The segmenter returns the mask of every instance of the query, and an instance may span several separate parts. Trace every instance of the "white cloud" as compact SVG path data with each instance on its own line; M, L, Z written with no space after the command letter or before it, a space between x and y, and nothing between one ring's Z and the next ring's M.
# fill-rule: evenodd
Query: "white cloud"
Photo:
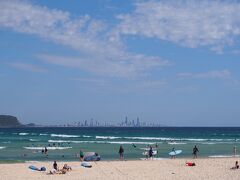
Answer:
M164 0L160 1L152 1L136 3L136 9L132 12L128 14L117 15L121 22L116 30L121 34L130 35L138 35L165 40L188 47L197 47L206 46L215 51L221 51L223 47L234 43L234 39L240 35L240 3L236 1L205 0L177 0L179 1L171 0Z
M100 56L98 57L93 55L89 57L90 56L84 57L68 57L56 56L45 54L43 54L38 56L39 58L48 63L54 64L62 66L81 69L92 73L95 74L105 75L107 73L109 77L121 77L131 79L131 78L135 78L137 76L145 76L147 71L157 67L166 66L169 64L168 61L160 60L159 58L155 57L149 57L142 55L126 55L122 57L120 56L118 60L114 59L108 59Z
M198 73L179 73L177 76L182 79L227 79L231 77L231 72L229 70L225 69L226 70L219 70L221 71L215 70L206 72Z
M47 69L36 65L24 63L5 63L8 65L17 69L18 69L31 72L36 72L40 73L49 71Z
M70 67L77 68L97 74L114 77L132 78L142 74L145 74L155 68L168 65L168 61L162 59L158 57L151 57L139 54L136 54L126 51L120 42L113 39L111 32L112 30L109 26L101 21L93 19L90 16L86 15L76 18L72 18L68 12L52 9L32 4L25 1L0 1L0 27L9 28L17 32L35 35L45 39L74 49L80 52L83 55L79 57L62 57L50 55L44 55L40 56L44 61L59 65Z

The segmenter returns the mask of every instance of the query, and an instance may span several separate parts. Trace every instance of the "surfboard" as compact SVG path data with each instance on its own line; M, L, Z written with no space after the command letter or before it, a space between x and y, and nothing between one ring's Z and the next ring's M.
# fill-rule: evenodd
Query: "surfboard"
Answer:
M30 164L29 169L39 171L46 171L46 168L45 167L41 167L40 169L32 165L31 166Z
M30 164L29 169L34 170L35 170L39 171L40 170L36 167L32 165L31 166Z
M82 161L81 166L88 168L91 168L93 166L88 162L83 162Z
M141 154L146 156L147 155L149 155L149 151L146 151ZM157 150L153 150L153 155L157 155Z
M182 153L182 150L177 150L169 152L170 157L171 156L174 156L179 154Z

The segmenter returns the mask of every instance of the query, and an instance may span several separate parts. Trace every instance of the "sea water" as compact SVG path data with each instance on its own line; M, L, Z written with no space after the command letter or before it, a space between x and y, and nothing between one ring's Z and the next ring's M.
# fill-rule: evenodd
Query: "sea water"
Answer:
M102 160L115 160L119 158L118 150L120 145L123 145L125 159L138 159L143 157L143 149L152 146L157 146L158 152L157 157L169 158L168 154L173 148L183 150L183 152L178 156L179 158L192 157L192 150L195 145L199 148L199 157L229 157L233 155L233 147L236 146L240 151L240 128L214 128L192 127L144 127L140 128L99 127L95 128L91 127L81 128L72 128L68 127L64 128L55 127L44 127L42 128L4 128L0 129L0 162L12 162L35 161L50 161L54 160L73 161L78 160L77 155L81 149L85 152L96 152L101 156ZM48 156L47 156L41 152L44 147L47 147L48 151Z

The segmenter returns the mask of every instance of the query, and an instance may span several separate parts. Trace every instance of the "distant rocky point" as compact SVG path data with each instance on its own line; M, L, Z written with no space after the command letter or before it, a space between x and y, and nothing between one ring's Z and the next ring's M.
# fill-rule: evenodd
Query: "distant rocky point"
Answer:
M0 127L19 127L23 125L18 121L18 119L16 117L8 115L0 115Z

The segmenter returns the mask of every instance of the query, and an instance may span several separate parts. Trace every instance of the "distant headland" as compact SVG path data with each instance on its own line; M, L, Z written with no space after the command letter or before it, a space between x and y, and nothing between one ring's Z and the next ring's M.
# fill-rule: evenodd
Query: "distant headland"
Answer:
M0 115L0 127L25 127L34 126L36 125L32 123L30 124L26 124L28 125L21 124L17 118L17 117L9 115Z

